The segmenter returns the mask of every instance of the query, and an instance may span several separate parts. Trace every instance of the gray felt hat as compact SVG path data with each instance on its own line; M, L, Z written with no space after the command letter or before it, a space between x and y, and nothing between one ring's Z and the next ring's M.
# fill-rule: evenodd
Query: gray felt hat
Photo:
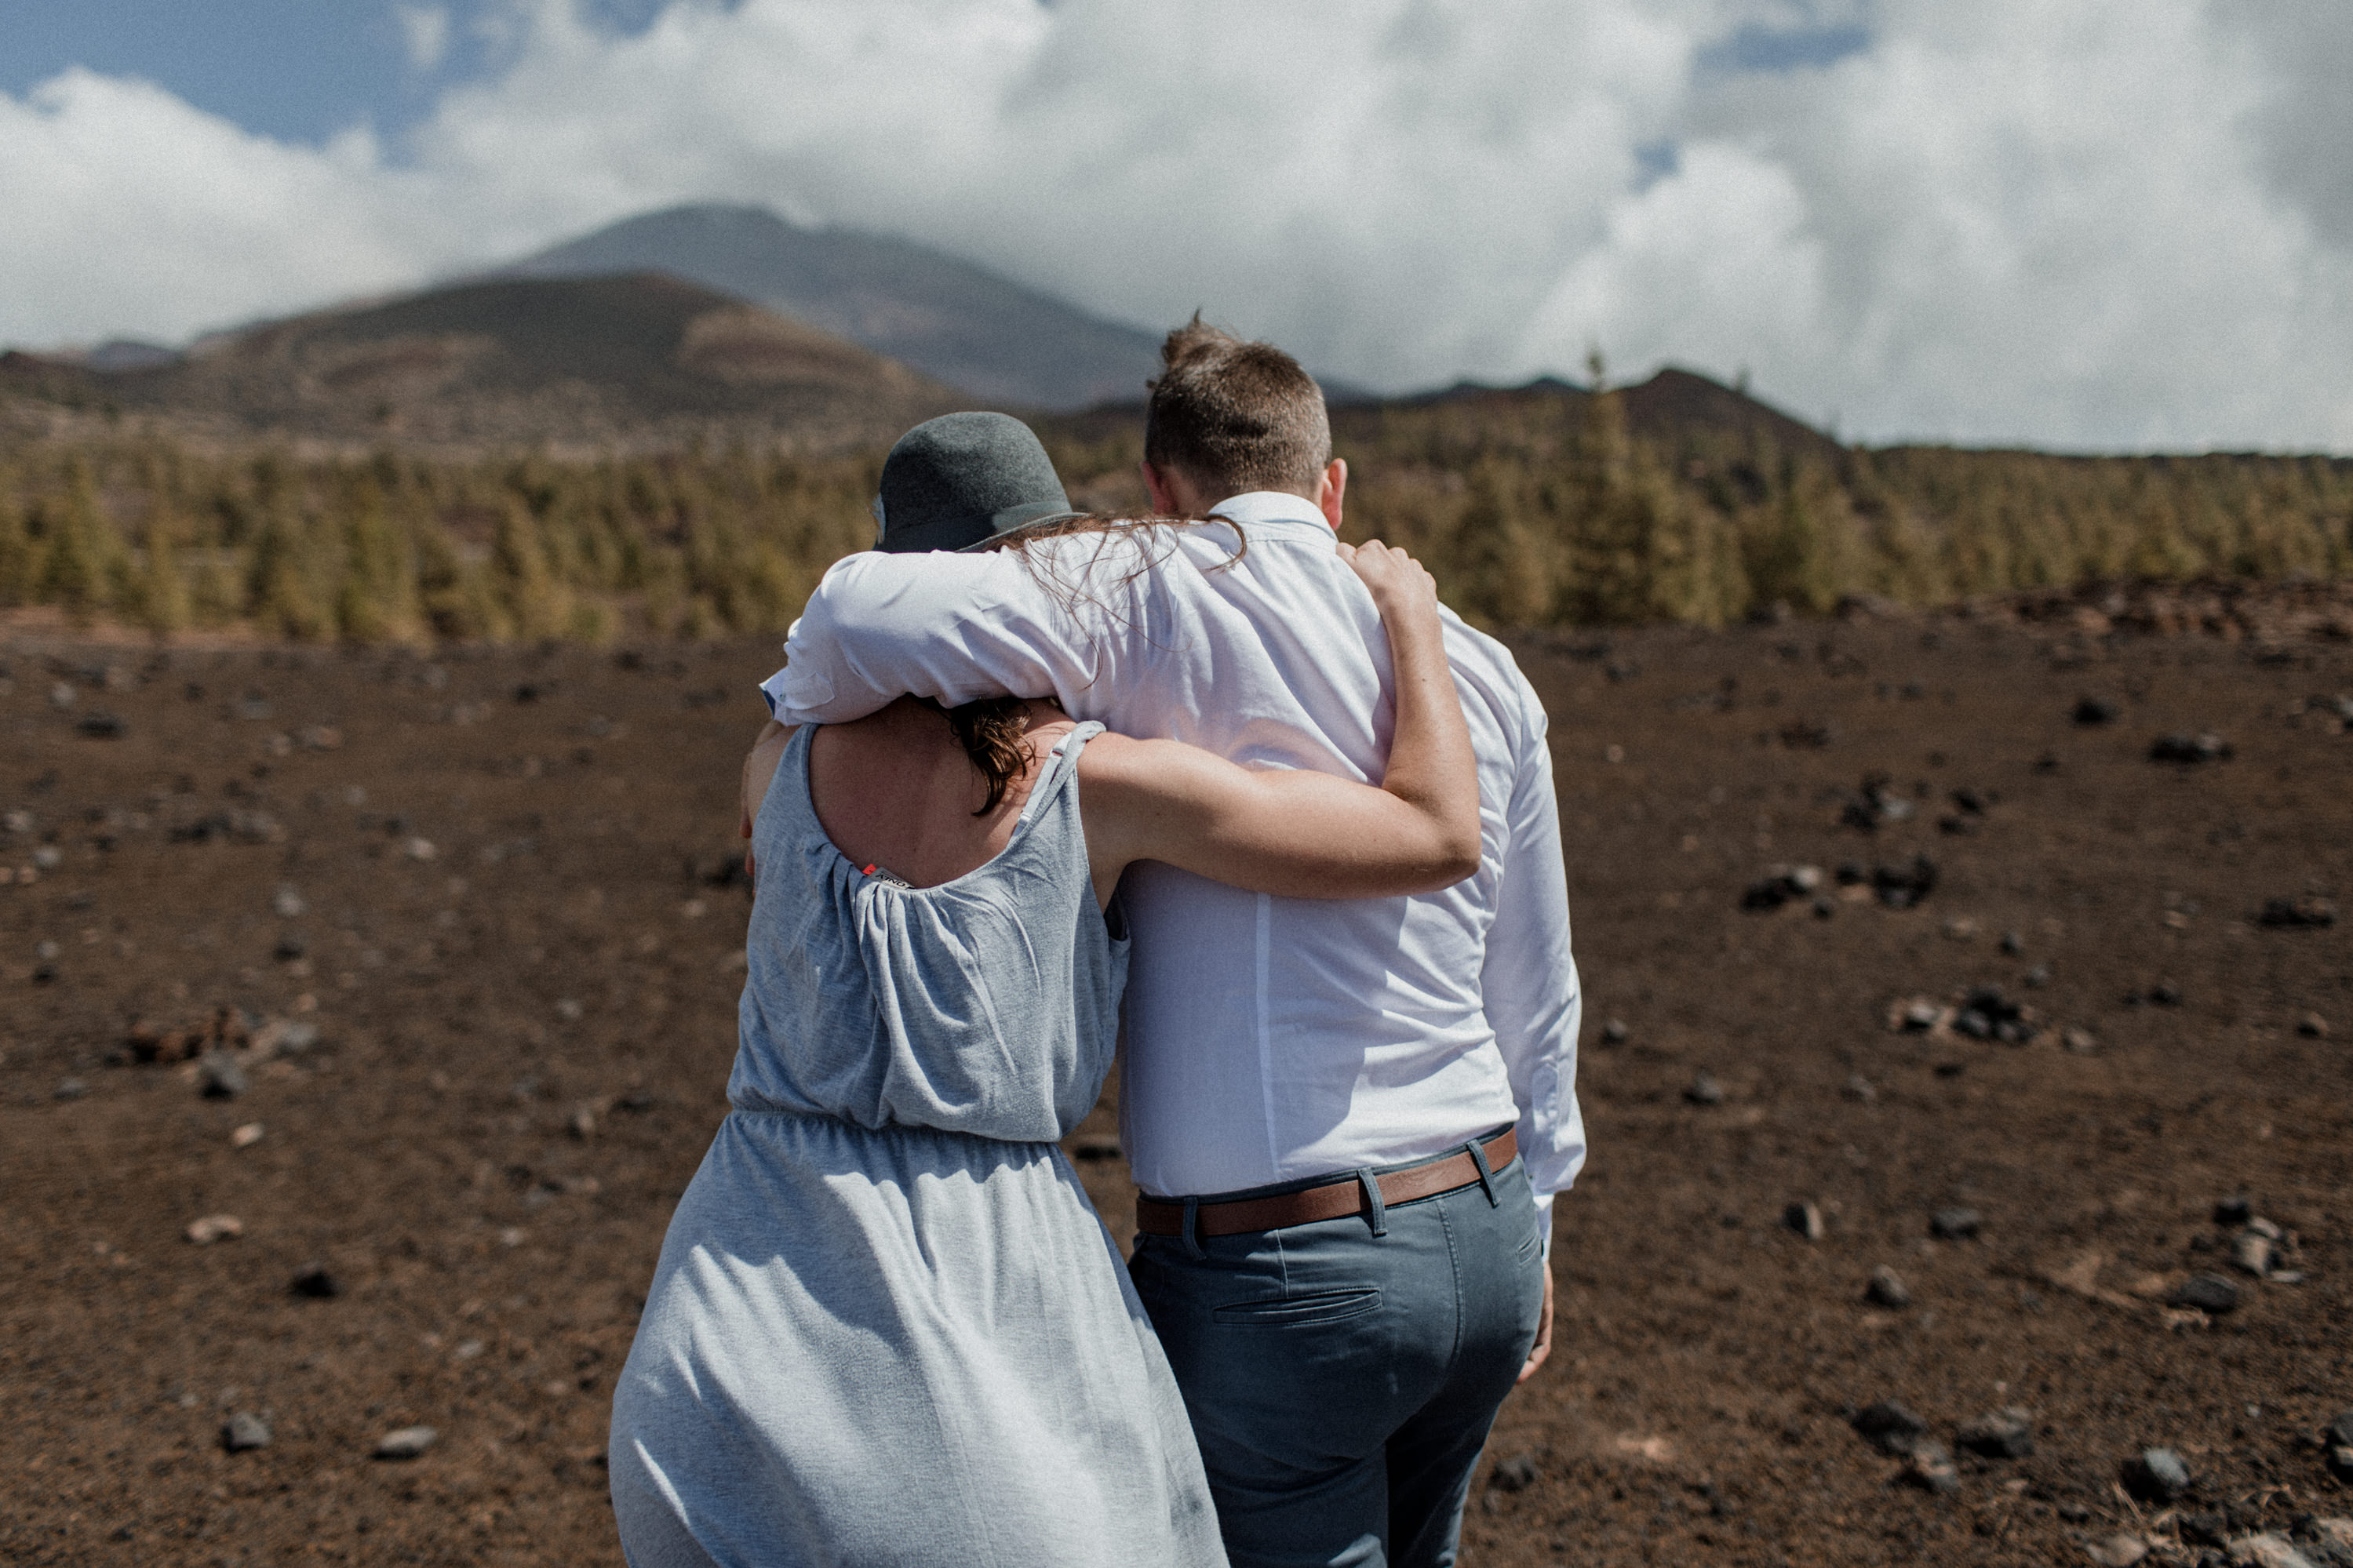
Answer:
M886 458L873 508L880 531L875 549L893 552L968 550L1035 524L1077 515L1039 438L1022 421L999 413L964 411L918 424L899 439Z

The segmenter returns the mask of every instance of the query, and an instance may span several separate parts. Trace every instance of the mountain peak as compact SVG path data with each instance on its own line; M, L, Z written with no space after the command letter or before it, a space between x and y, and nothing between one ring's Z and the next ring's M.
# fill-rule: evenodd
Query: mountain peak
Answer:
M1159 337L1136 328L1102 320L966 261L914 242L855 229L804 227L762 206L702 202L638 215L527 258L495 276L571 278L652 270L666 272L799 319L986 400L1016 407L1067 409L1140 397L1145 381L1157 373Z

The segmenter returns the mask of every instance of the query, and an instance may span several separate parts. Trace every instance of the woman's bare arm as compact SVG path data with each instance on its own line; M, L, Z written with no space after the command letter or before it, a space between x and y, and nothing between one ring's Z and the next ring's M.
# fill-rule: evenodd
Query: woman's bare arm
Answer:
M1345 552L1372 594L1390 639L1396 679L1397 721L1388 766L1378 789L1311 771L1250 771L1183 742L1102 735L1082 753L1080 781L1088 842L1099 894L1106 896L1126 863L1155 859L1236 887L1293 897L1336 899L1382 897L1438 890L1473 874L1480 864L1481 843L1476 763L1444 649L1433 581L1408 554L1375 542Z
M784 751L797 727L784 725L772 719L765 722L742 765L739 791L739 837L748 842L753 836L754 821ZM747 847L745 860L747 873L756 875L755 860Z

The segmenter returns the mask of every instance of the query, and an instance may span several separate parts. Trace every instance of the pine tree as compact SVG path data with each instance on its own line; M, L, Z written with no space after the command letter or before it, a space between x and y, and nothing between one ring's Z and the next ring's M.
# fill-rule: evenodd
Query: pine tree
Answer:
M311 531L295 508L291 496L280 492L272 494L254 544L248 569L248 614L267 632L299 641L322 641L332 637L335 629L328 584L322 584Z
M152 517L145 531L144 546L134 588L139 620L152 630L164 636L185 629L193 619L194 605L173 538L174 529L166 519Z
M78 457L68 467L63 495L50 498L40 509L47 547L35 593L39 601L63 605L78 622L85 623L113 603L118 578L117 566L126 553L119 534L99 506L94 478L87 463Z
M15 605L36 602L45 572L47 552L45 542L33 530L14 494L0 491L0 605Z

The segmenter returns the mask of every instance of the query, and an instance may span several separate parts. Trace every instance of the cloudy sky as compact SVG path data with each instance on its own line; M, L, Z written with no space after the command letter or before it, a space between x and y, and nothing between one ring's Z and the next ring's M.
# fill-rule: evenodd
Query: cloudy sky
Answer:
M659 205L715 198L926 240L1110 316L1157 328L1196 309L1293 348L1325 372L1383 389L1571 373L1598 344L1619 378L1672 362L1732 378L1850 438L2021 442L2073 448L2353 448L2353 5L2336 0L0 0L0 342L43 346L134 334L175 342L208 328L451 275Z

